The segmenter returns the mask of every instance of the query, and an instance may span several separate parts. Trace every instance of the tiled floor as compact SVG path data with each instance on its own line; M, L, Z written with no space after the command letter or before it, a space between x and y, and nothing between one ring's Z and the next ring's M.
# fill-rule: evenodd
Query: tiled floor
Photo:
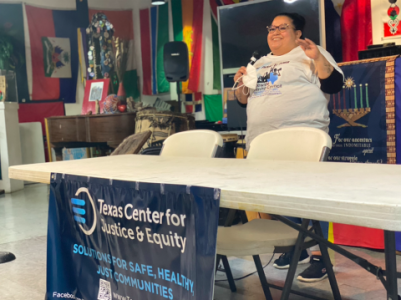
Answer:
M37 184L28 186L22 191L0 197L0 251L12 251L18 259L10 263L0 264L0 299L15 300L27 299L32 300L44 300L46 281L45 273L46 269L46 240L48 200L48 189L46 185ZM379 280L352 262L337 254L331 253L340 290L344 300L348 299L363 300L377 300L386 299L385 291ZM237 282L237 293L231 293L226 281L216 283L214 300L261 300L265 299L257 274ZM305 284L295 281L293 289L326 299L332 299L328 279L321 282L310 284ZM235 278L254 272L255 268L251 258L240 258L230 257L230 263ZM360 249L348 248L354 253L384 268L384 253ZM266 267L265 272L269 282L276 285L282 286L284 282L286 271L278 271L270 265ZM274 299L280 299L281 291L271 289ZM225 274L218 271L216 280L225 280ZM262 255L262 263L267 263L272 255ZM296 295L291 295L290 299L295 300L307 299ZM307 265L298 267L298 272L302 271ZM401 268L401 257L398 257L398 267ZM401 286L401 281L399 281L399 291Z

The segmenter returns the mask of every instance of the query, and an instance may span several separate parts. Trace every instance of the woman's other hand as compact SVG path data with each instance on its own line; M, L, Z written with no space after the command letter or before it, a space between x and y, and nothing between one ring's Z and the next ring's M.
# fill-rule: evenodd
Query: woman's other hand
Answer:
M305 53L310 59L317 60L320 56L321 54L317 46L314 42L309 39L305 38L305 40L299 39L296 41L297 43L302 49Z

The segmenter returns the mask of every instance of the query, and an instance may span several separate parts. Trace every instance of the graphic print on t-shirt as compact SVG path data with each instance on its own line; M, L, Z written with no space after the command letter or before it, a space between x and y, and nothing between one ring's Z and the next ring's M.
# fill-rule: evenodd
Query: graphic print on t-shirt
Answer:
M258 97L268 95L280 95L282 94L280 90L283 86L278 82L282 74L283 69L279 66L290 62L282 62L284 63L269 65L271 66L265 66L261 67L258 74L258 78L256 90L254 92L252 97Z

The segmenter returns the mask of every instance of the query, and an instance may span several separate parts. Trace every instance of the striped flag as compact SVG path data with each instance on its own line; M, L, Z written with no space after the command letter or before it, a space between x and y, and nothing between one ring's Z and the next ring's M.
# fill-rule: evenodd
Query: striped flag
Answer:
M345 0L342 8L341 21L341 32L342 38L343 60L345 62L358 60L358 51L366 49L368 45L371 45L373 40L372 33L371 1L359 0Z
M145 95L155 95L161 93L165 93L170 91L170 85L165 77L163 57L163 49L165 44L169 42L168 27L168 5L162 5L148 9L140 10L141 47L142 57L143 79L143 88L142 93Z
M223 107L222 96L223 95L220 94L216 95L204 95L205 115L206 119L210 122L215 122L224 120L223 119Z
M189 55L189 59L190 75L188 81L182 83L182 92L186 94L188 93L197 92L200 90L199 83L200 85L203 47L203 16L204 0L172 0L171 2L173 21L174 41L183 41L187 44Z
M362 247L374 249L384 249L384 238L383 231L379 229L369 228L357 226L343 224L333 223L329 223L328 240L333 243L343 245L357 247Z
M54 10L25 5L29 34L30 45L26 45L26 52L29 53L32 59L32 73L28 72L28 85L31 92L31 100L62 100L66 103L76 103L76 90L78 74L78 65L79 67L78 56L77 27L81 27L82 23L82 17L79 10ZM71 65L71 76L68 78L61 78L47 77L45 71L45 58L42 38L62 38L70 43L71 55L69 58ZM62 50L55 47L53 52L53 63L60 66L58 61L62 53L57 53ZM86 21L85 27L88 22Z
M186 109L186 113L194 113L202 111L202 100L203 100L201 92L197 92L195 93L185 94L181 94L181 100L184 104Z
M201 73L201 69L203 48L203 20L204 0L195 0L193 7L194 14L193 21L192 33L193 39L193 52L192 65L190 69L189 81L188 85L188 89L194 91L199 91L199 86Z
M124 73L123 83L126 94L127 97L131 97L137 101L139 101L140 97L140 92L138 86L138 80L137 67L135 59L134 40L130 40L128 46L128 53L127 68L125 74Z

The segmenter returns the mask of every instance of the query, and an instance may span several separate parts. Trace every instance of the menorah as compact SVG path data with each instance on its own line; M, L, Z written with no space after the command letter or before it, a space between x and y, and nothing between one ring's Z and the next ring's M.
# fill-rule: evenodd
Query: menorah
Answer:
M366 97L366 105L364 105L363 96L363 85L361 84L359 85L360 89L360 95L359 99L360 104L358 108L357 88L355 84L351 85L350 82L354 83L352 79L347 79L346 84L343 88L343 103L341 103L341 91L336 95L333 95L333 114L343 119L347 122L337 127L337 128L348 127L361 127L365 128L368 126L366 125L355 122L372 111L369 105L368 86L367 82L365 85ZM352 86L354 90L353 97L351 95L347 101L346 97L346 89L351 90ZM352 105L352 97L353 101L354 105ZM338 101L337 103L336 97L337 96ZM348 100L349 102L347 106Z

